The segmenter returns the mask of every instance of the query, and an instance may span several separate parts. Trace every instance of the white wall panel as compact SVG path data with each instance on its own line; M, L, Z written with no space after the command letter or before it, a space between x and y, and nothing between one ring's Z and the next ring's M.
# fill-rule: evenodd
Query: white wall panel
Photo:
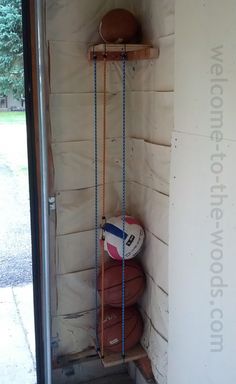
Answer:
M167 145L171 145L171 135L174 128L174 112L173 108L174 104L174 97L173 92L148 92L130 92L130 110L128 107L128 117L131 117L130 130L130 135L133 137L146 140L153 143Z
M93 92L93 64L88 62L87 55L87 47L85 43L65 42L60 42L52 41L50 44L50 85L52 93L68 93L89 92ZM173 91L174 87L174 35L161 38L159 43L160 53L158 60L146 60L138 62L127 63L126 84L128 89L134 90L157 91ZM122 86L122 74L121 63L108 63L109 70L107 72L108 77L107 84L107 90L114 93L121 90ZM98 63L98 91L102 92L103 88L102 63Z
M147 186L162 193L169 194L169 177L170 155L170 148L149 143L142 140L132 139L127 139L126 154L126 164L127 180L131 180ZM95 185L94 170L94 145L93 141L83 141L79 142L53 143L52 147L55 175L55 190L58 191L79 189L91 187ZM122 181L122 139L106 139L106 179L107 183ZM98 178L100 184L102 181L102 142L98 142Z
M235 59L233 53L236 47L235 37L236 33L235 15L236 11L236 2L233 0L227 0L223 2L219 0L196 1L180 0L177 1L176 30L177 37L176 44L176 90L177 94L175 108L176 129L182 132L199 134L210 137L213 130L213 126L220 127L225 138L236 140L236 132L234 124L236 117L236 110L233 96L236 88L236 74ZM212 103L219 104L218 108L212 107ZM218 96L218 100L213 98Z
M86 43L74 42L66 42L50 41L49 47L50 59L50 87L51 93L76 93L93 92L94 85L93 72L94 74L93 63L88 61L87 54L87 49L88 47ZM122 89L122 71L120 63L114 63L110 62L107 66L109 68L107 71L107 91L114 93ZM98 92L103 91L103 62L98 63L97 80L97 88ZM127 77L127 86L129 89L129 82Z
M80 93L78 94L50 94L50 115L52 135L52 142L64 142L88 140L94 140L94 93ZM107 94L106 103L107 133L107 138L116 137L121 137L122 131L120 116L121 116L121 107L122 97L121 92L117 94ZM101 120L103 112L103 94L97 94L98 126L98 135L100 139L102 135L102 127Z
M136 63L131 67L129 72L131 87L132 90L137 91L174 91L174 45L175 39L174 35L170 35L159 39L159 44L160 54L158 59L152 60L146 60L140 61Z
M227 378L227 382L234 382L236 378L233 356L236 352L236 346L234 340L236 336L235 324L236 320L236 311L232 301L236 294L235 271L235 228L236 206L235 202L236 190L236 182L232 175L232 167L235 162L236 142L226 141L221 142L220 153L216 149L217 143L205 137L175 133L172 166L172 175L170 243L170 312L169 383L206 383L210 381L219 384ZM223 153L224 157L222 161L223 171L217 174L212 171L212 156ZM217 207L221 219L216 219L216 213L212 210ZM219 343L213 346L213 342Z
M168 339L168 295L162 290L157 285L154 280L147 275L146 278L146 288L144 293L140 301L142 308L145 312L151 321L154 328L157 329L160 334L166 339Z
M101 41L98 32L98 27L102 18L110 9L117 8L125 8L135 12L135 0L59 0L47 0L47 40L54 40L77 41L88 43L87 44L95 43ZM63 24L64 28L61 27Z
M95 272L94 268L91 269L57 276L57 315L66 315L73 314L90 310L95 307L95 296L94 291Z
M68 316L56 316L52 318L52 328L53 332L52 337L58 341L57 354L62 355L71 354L81 352L85 350L90 347L93 347L93 341L95 325L95 313L94 310L86 312L80 312L80 313Z
M129 136L140 139L143 139L156 144L170 145L171 141L171 136L174 126L173 101L173 92L131 92L127 92L127 132ZM81 93L77 94L50 94L50 114L52 137L52 142L62 142L88 140L93 140L94 136L94 97L93 93ZM122 97L121 93L107 95L107 137L121 137L121 105ZM98 112L98 122L102 118L103 98L102 92L97 98ZM101 124L98 124L98 135L102 134Z
M144 226L146 228L157 237L166 243L168 243L168 226L169 204L169 198L165 195L159 193L151 189L136 183L131 182L129 188L129 194L130 198L129 203L129 210L131 214L140 219Z
M145 234L145 238L144 249L139 257L143 267L146 273L154 280L156 284L160 287L166 292L168 292L168 246L160 240L147 230L146 230Z
M128 212L139 218L147 229L163 241L168 244L168 206L169 198L166 196L141 185L131 182L127 191L127 202ZM57 210L57 235L61 235L66 234L89 230L94 228L94 187L80 190L58 192L56 196ZM115 184L108 184L106 193L107 195L106 203L107 209L107 217L121 213L121 195L122 187L120 182ZM101 197L101 188L99 188L99 192Z
M142 338L142 344L146 350L151 361L153 372L156 380L158 384L167 384L168 355L168 344L166 340L154 329L149 318L145 314L141 309L145 325L144 332Z
M67 234L90 230L95 227L94 204L95 188L88 188L86 189L70 191L58 192L56 196L57 212L57 235ZM106 201L107 213L107 217L121 213L121 201L122 187L120 183L114 184L107 184L106 190L107 196ZM99 187L100 205L101 203L101 187Z
M236 351L234 340L236 336L235 330L236 312L232 305L236 292L234 273L235 267L235 203L236 187L234 175L235 153L235 142L228 140L222 140L222 137L235 140L234 122L235 118L234 98L236 82L236 74L234 53L235 47L235 17L236 3L232 0L223 1L215 0L200 1L178 0L176 10L176 92L175 119L176 131L181 132L175 134L172 160L170 234L170 275L169 384L210 383L235 382L236 377L234 359ZM212 115L218 111L216 129L220 138L218 142L214 138L210 138L212 130ZM212 211L217 200L221 218L217 219ZM219 282L219 291L214 298L214 280ZM213 259L215 248L218 253L218 260ZM212 168L214 162L219 164ZM219 237L214 240L218 231Z
M94 165L94 145L93 141L83 141L81 142L69 142L52 144L55 174L55 187L56 191L71 190L91 187L95 185L95 178L94 174L95 170ZM106 155L106 179L107 183L122 181L122 166L121 157L122 149L121 140L112 138L106 141L107 148ZM100 184L102 181L102 142L97 143L99 147L98 160L98 178ZM127 169L128 174L130 174L129 170ZM129 162L127 166L128 169Z
M169 147L148 143L143 140L131 139L129 148L130 153L129 166L129 180L134 181L160 192L169 195L169 186L170 164L170 149Z
M175 4L175 0L149 0L139 1L135 0L135 4L138 3L136 7L138 15L142 23L143 35L144 40L154 45L158 45L158 40L160 37L169 35L174 33L174 22Z
M92 268L94 267L95 259L95 231L91 230L78 233L74 233L66 235L57 236L56 241L56 249L57 269L57 273L60 274L73 273L71 272Z
M157 333L153 327L151 327L150 340L149 348L148 349L148 353L151 358L151 362L153 371L155 378L159 384L166 384L167 382L168 360L168 343Z

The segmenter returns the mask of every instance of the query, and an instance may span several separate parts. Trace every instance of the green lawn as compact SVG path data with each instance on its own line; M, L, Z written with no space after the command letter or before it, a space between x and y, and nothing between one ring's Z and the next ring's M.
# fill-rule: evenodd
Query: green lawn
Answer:
M25 123L25 112L0 112L0 124L4 124L8 123L12 124L13 123Z

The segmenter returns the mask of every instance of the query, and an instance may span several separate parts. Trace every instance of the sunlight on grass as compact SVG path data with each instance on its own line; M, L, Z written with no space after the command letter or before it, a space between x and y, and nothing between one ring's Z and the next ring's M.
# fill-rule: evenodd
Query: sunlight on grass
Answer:
M27 148L26 129L25 112L1 112L0 115L0 166L5 166L9 168L12 172L23 175L27 172L28 163L27 158Z
M0 112L0 124L13 124L15 123L22 124L20 123L25 124L25 112Z

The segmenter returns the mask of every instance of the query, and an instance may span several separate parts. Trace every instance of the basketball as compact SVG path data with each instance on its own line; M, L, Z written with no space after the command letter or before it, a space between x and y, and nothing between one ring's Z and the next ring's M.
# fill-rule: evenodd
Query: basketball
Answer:
M104 274L104 303L116 307L122 307L122 264L114 261L109 262L105 263ZM145 276L141 266L137 263L132 260L128 260L125 264L125 306L129 306L135 304L141 296L144 290L145 286ZM101 295L101 271L98 277L98 291Z
M109 43L132 43L136 42L139 32L139 24L137 20L132 13L127 10L123 9L113 9L106 14L102 19L99 26L99 33L104 42Z
M104 329L104 349L113 352L122 352L122 313L121 308L105 307L104 310L104 323L103 321ZM142 335L143 331L143 321L141 315L136 307L128 307L125 311L125 351L126 351L134 347L139 341ZM99 325L99 338L101 344L101 322Z
M105 236L104 246L110 257L117 260L122 260L123 256L123 237L125 238L124 257L127 260L132 258L136 256L140 251L142 247L144 240L145 235L143 229L138 220L130 216L125 216L125 234L123 231L123 216L117 216L109 219L104 226Z

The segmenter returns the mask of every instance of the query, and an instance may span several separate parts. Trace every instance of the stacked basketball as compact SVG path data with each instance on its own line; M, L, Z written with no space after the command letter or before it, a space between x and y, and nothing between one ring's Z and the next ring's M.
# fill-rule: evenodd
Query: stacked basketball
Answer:
M138 310L135 305L143 293L145 286L145 275L140 264L132 260L127 259L135 256L141 249L144 238L144 233L143 229L137 220L126 215L125 220L125 226L122 221L122 217L111 218L104 227L105 231L105 245L108 253L113 259L114 257L120 261L113 260L105 263L104 269L103 284L102 281L102 272L98 277L98 291L101 296L103 286L103 297L105 305L103 327L103 344L105 349L114 352L122 352L122 301L123 299L125 308L124 315L124 327L125 349L126 351L135 346L139 341L142 335L143 329L143 320ZM124 272L122 274L122 252L125 259ZM125 245L123 242L123 228L125 228ZM99 329L99 336L101 339L101 323Z

